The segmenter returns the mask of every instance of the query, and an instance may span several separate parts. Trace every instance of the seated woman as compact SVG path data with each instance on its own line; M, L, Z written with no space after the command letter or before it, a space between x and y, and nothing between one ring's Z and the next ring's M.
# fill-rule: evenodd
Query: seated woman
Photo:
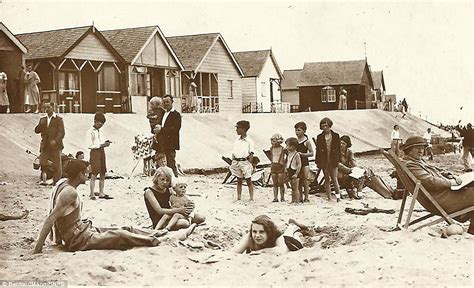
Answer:
M290 218L288 227L284 234L280 231L272 220L267 215L260 215L253 220L250 226L250 232L244 235L240 242L232 249L233 252L238 253L249 253L257 251L264 252L285 253L289 251L297 250L302 248L302 244L301 233L297 232L301 229L307 229L307 227L298 223Z
M427 163L422 159L424 151L428 144L422 136L411 136L406 141L402 148L405 154L406 166L428 191L433 197L447 213L453 213L469 207L474 206L474 187L469 186L457 191L452 191L450 187L462 184L460 179L447 172ZM470 221L470 225L467 232L474 235L474 212L470 212L455 218L455 220L462 222ZM420 203L426 209L432 213L439 214L437 210L423 194L419 194L418 199Z
M178 208L171 208L170 199L171 194L169 189L171 186L171 180L173 176L173 171L168 167L159 167L154 174L152 181L152 186L144 189L144 198L147 210L154 229L164 214L165 215L173 216L173 214L178 213L187 216L177 221L173 228L176 230L189 227L190 223L187 218L194 210L194 205L192 202L186 206ZM205 222L205 217L195 212L191 223L199 224Z
M354 155L350 148L352 145L350 137L346 135L343 135L340 140L341 146L340 150L341 152L341 161L338 165L338 180L342 188L345 188L351 200L352 199L361 199L359 194L362 190L364 183L363 179L355 179L348 175L352 172L352 168L356 167ZM354 192L354 187L358 191Z

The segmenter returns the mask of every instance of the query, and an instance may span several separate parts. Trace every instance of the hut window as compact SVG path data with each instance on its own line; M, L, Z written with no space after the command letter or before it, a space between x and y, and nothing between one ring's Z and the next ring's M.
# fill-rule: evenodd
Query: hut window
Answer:
M119 86L119 74L115 67L111 65L104 64L98 74L98 90L101 91L120 91Z
M230 99L234 98L233 84L233 80L227 80L228 85L229 89L229 98L232 98Z
M60 95L64 92L78 92L79 90L78 80L78 76L77 72L72 72L60 71L59 74L59 85Z
M218 96L218 80L217 82L218 77L216 73L212 73L214 74L211 74L211 96Z
M131 81L131 91L132 95L137 96L151 96L151 77L150 73L147 72L146 67L136 67L132 70ZM145 68L146 69L141 69L141 68Z
M174 97L179 96L179 83L178 72L172 71L168 71L166 74L166 94L168 94Z
M336 102L336 95L335 90L334 88L330 86L325 86L321 91L321 102Z

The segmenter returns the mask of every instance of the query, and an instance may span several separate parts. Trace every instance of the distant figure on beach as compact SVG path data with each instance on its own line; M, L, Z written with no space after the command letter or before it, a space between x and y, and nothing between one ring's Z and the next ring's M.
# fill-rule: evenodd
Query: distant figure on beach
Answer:
M173 190L175 194L171 194L169 201L170 203L171 209L186 207L194 207L193 202L185 195L186 193L187 183L184 178L180 177L175 179L175 182L173 186ZM188 226L190 226L194 217L195 213L193 211L186 216L179 213L169 214L164 214L158 222L154 229L159 230L164 227L166 233L172 230L180 219L188 220Z
M260 215L253 220L250 226L250 230L231 251L237 253L250 253L257 252L284 253L297 250L303 248L303 240L300 231L307 228L306 226L302 225L291 219L289 220L289 224L283 233L267 215Z
M408 113L408 106L407 102L405 98L403 98L402 102L401 102L404 109L404 112L407 113Z
M236 123L236 131L238 138L234 142L232 150L232 163L230 166L230 171L237 179L237 200L241 200L241 197L243 180L244 178L248 186L250 201L253 201L253 189L254 189L251 177L253 172L254 168L252 164L252 159L255 151L254 148L254 144L251 138L246 134L250 128L250 123L245 120L241 120Z
M285 184L284 180L285 175L286 155L286 151L282 145L283 141L283 137L278 133L271 136L271 147L269 151L270 158L271 162L271 174L273 186L273 190L274 196L273 202L278 202L278 191L280 191L280 201L283 202L285 201Z
M166 217L172 217L174 214L179 213L185 217L182 219L178 219L173 227L168 227L171 229L178 229L190 227L189 218L194 209L194 203L188 201L185 205L178 208L172 208L170 201L171 196L170 187L172 186L173 172L170 167L159 167L156 171L152 179L152 185L144 189L144 198L146 207L150 218L152 222L152 226L154 229L164 215L169 215ZM194 212L194 217L192 218L192 222L198 224L205 222L205 217Z
M427 146L425 152L428 157L429 160L433 160L433 152L432 139L431 128L427 128L427 130L423 135L423 137L428 145Z
M341 110L347 110L347 91L344 89L343 88L340 92L339 99L338 109Z
M305 192L299 194L300 202L309 202L309 184L308 180L309 172L309 162L308 158L314 156L313 150L311 142L306 134L307 126L305 122L299 122L294 125L295 132L298 142L296 151L298 151L300 155L301 161L301 171L299 175L299 192ZM303 200L303 194L305 195Z
M38 107L40 103L40 94L39 90L38 85L41 81L37 73L33 69L31 64L27 66L27 71L24 76L25 90L25 105L26 113L34 112L35 113L39 113Z
M324 131L317 136L316 145L316 155L315 160L317 167L323 171L325 182L325 188L329 202L331 199L331 190L330 186L331 180L335 190L337 203L341 199L337 174L338 176L338 166L341 161L340 146L341 146L339 134L331 130L333 123L331 119L325 117L320 122L320 129Z
M406 166L428 191L431 195L447 213L452 213L474 205L474 187L468 186L457 191L452 191L450 187L462 184L461 179L448 172L429 164L423 160L424 151L428 144L424 138L419 136L410 136L406 141L402 148L405 154ZM455 220L462 222L470 220L470 225L467 233L474 234L474 212L470 212L455 218ZM435 214L439 213L434 205L423 205L425 209ZM419 194L420 200L425 203L430 203L423 194Z
M47 115L40 118L38 125L35 128L35 133L41 134L40 155L40 163L42 170L46 170L44 166L52 165L53 175L53 183L56 183L62 177L62 163L61 154L63 147L63 139L65 135L64 120L53 111L53 107L54 103L44 103L43 106ZM44 185L46 180L42 174L42 184Z
M359 194L362 190L364 184L363 179L356 179L350 176L352 168L356 167L356 163L354 155L350 148L352 145L350 137L346 135L343 135L340 140L341 146L341 161L338 166L338 181L342 187L346 188L348 194L350 199L361 199ZM356 191L353 190L356 189Z
M459 125L455 128L460 132L460 136L463 137L462 144L463 150L461 158L461 161L465 172L471 172L472 170L471 165L472 165L469 160L469 153L473 158L474 156L474 131L472 128L472 124L468 123L465 128L460 128Z
M402 101L399 101L396 106L396 111L400 112L402 113L402 117L403 119L406 115L405 108L402 103Z
M399 127L398 125L394 125L393 128L391 135L391 148L397 156L400 156L400 145L402 141L399 131Z
M101 199L113 199L113 197L108 195L104 193L105 179L105 175L107 170L106 165L106 161L105 148L110 146L111 142L104 136L102 128L106 121L105 115L101 112L96 112L94 116L94 123L92 127L87 131L86 136L87 145L90 152L90 157L89 159L91 167L90 192L89 198L92 200L97 200L96 196L97 196ZM97 178L97 175L99 175L99 193L96 195L95 191L95 182Z
M157 246L161 241L157 238L162 235L157 231L135 228L130 226L119 228L100 228L92 226L92 221L88 220L81 220L81 209L82 203L79 195L76 189L80 185L86 183L87 163L81 160L74 159L70 161L65 169L68 175L68 179L63 179L53 188L50 200L51 205L49 214L43 225L34 249L34 253L41 253L46 238L51 232L51 237L54 243L59 244L64 244L67 251L102 250L122 250L134 247L147 246Z
M9 111L10 103L9 98L7 92L7 75L4 71L3 73L0 66L0 114L3 113L7 113L11 111Z

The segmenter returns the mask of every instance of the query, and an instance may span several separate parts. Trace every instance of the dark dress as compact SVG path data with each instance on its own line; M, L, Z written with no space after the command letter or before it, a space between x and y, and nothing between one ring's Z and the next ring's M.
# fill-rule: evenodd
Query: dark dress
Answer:
M170 200L171 193L170 192L167 188L165 193L160 193L152 188L148 187L143 190L145 191L148 189L152 191L154 196L158 202L161 208L163 208L167 209L171 208L169 200ZM145 202L146 206L149 216L152 221L153 226L154 228L163 215L159 214L155 211L146 197L145 198Z
M318 168L322 169L328 167L334 168L339 166L337 165L341 162L340 143L340 138L338 134L331 130L332 138L330 147L327 147L324 132L323 132L317 136L316 145L316 154L315 161L318 167Z
M308 142L308 138L309 137L305 136L306 138L303 142L299 142L297 146L296 147L296 151L302 153L308 153L308 149L306 145L307 140ZM309 164L308 157L300 154L301 162L302 167L309 166Z

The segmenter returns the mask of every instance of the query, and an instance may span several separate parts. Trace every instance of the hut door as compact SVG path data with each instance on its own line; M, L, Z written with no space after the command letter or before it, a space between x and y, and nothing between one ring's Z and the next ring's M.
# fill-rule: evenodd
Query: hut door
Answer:
M95 113L97 108L96 106L97 102L97 98L96 94L97 88L97 78L96 74L90 65L85 65L81 72L81 77L82 99L82 109L83 113Z

